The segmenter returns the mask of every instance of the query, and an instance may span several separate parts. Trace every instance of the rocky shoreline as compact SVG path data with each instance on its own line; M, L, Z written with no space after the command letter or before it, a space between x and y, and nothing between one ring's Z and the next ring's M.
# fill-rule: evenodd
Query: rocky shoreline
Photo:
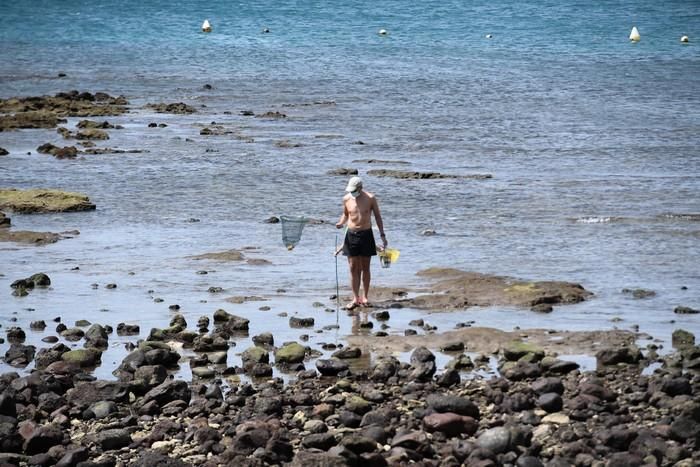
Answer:
M597 352L598 369L583 372L577 363L559 359L553 347L509 336L491 351L498 360L498 376L484 377L490 356L483 353L472 360L463 349L475 350L468 335L450 338L454 358L443 368L437 368L435 354L427 347L415 342L408 361L400 361L389 352L376 352L360 346L339 346L330 359L296 341L276 344L270 332L251 337L251 345L241 353L242 367L225 364L231 336L247 336L248 320L219 310L211 317L201 316L196 331L189 331L184 317L176 315L167 328L151 330L147 339L136 342L114 373L116 380L96 380L90 373L109 344L112 327L78 322L73 329L59 323L56 330L65 340L84 343L78 350L61 343L39 350L24 344L24 331L16 327L5 328L10 345L4 360L22 369L33 361L35 369L27 375L11 372L0 375L0 465L163 466L205 465L378 466L387 465L468 466L567 466L697 465L700 460L700 375L700 349L691 333L679 332L673 337L677 352L660 358L651 345L645 355L634 345L635 335L628 332L615 336ZM34 274L16 287L46 286L49 277ZM193 381L178 380L172 376L181 365L190 365ZM138 326L120 323L116 331L120 335L138 335ZM187 359L179 351L185 346L196 353ZM643 370L651 360L658 366L653 372ZM273 377L272 365L288 378ZM522 330L519 337L535 336L535 331ZM47 327L45 322L34 322L32 329ZM490 333L474 329L474 336Z

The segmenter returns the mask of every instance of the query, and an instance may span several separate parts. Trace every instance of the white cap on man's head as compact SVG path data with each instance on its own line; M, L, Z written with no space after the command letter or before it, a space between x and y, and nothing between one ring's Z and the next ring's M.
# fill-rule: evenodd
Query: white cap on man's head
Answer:
M363 186L363 183L361 178L357 176L353 176L349 181L345 191L352 194L354 196L358 196Z

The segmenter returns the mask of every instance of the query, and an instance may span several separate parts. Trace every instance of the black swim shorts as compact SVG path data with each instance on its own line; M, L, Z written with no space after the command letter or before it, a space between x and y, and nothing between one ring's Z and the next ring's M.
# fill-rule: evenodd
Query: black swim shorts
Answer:
M372 229L369 229L357 231L349 230L348 228L343 246L343 254L350 257L359 256L373 256L377 255L376 250L376 245L373 234Z

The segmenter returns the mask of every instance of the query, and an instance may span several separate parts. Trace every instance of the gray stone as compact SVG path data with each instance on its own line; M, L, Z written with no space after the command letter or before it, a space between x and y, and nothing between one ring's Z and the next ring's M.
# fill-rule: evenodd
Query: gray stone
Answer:
M99 419L103 419L108 417L118 411L117 405L111 401L101 401L91 405L87 410L88 415L94 418Z
M511 450L511 433L509 429L505 427L496 427L487 430L478 437L476 443L480 448L487 449L497 454L505 453Z

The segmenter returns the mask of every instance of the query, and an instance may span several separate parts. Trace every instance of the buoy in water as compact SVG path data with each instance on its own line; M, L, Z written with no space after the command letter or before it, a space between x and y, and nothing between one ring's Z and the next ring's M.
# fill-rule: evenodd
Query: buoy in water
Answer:
M632 29L629 37L630 41L634 42L638 42L641 38L641 37L638 30L635 25Z
M685 35L681 37L680 42L684 43L688 43L689 41L689 37Z
M384 36L388 35L388 31L384 29L380 29L378 32L378 34Z
M262 29L262 33L270 33L270 29L266 27Z
M488 39L491 39L493 37L492 34L486 34L486 36L484 36Z
M205 19L202 25L202 31L206 33L213 31L211 25L207 19Z

